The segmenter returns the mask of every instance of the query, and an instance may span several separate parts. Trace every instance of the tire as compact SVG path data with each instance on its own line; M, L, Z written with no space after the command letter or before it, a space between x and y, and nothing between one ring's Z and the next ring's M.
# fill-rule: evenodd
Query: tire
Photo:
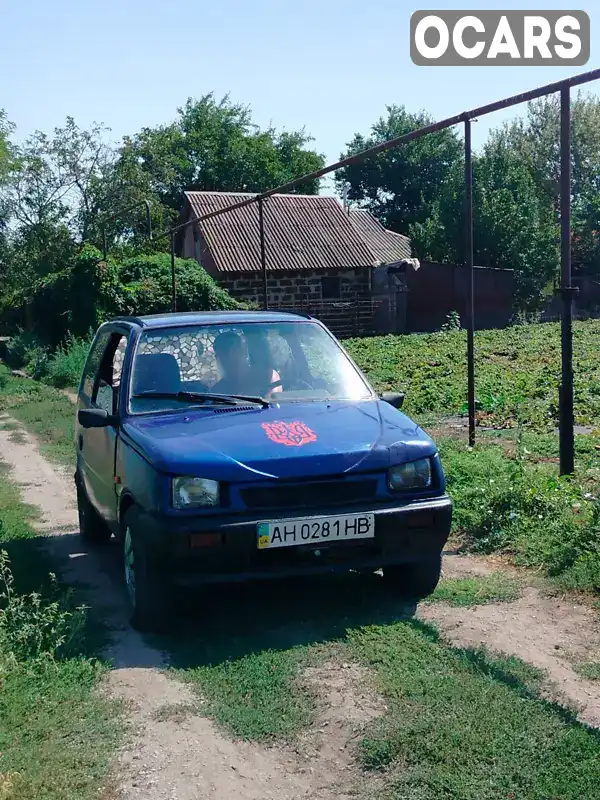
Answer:
M171 592L167 581L161 571L161 566L158 559L153 558L143 535L143 529L140 523L139 511L134 507L127 511L123 524L122 550L123 564L123 574L131 615L131 624L137 631L153 633L163 633L167 631L171 617Z
M433 593L440 579L441 573L441 555L416 563L388 566L383 569L384 578L392 588L400 592L403 596L413 599L422 599Z
M92 506L88 499L84 489L78 485L77 488L77 501L80 536L86 543L93 544L105 544L109 542L112 534L110 530L100 517Z

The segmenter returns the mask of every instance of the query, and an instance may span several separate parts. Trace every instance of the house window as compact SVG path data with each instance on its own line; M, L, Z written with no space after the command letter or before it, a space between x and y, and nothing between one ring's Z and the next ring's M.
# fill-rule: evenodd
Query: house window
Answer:
M322 298L328 300L339 299L341 296L341 282L339 277L322 277Z

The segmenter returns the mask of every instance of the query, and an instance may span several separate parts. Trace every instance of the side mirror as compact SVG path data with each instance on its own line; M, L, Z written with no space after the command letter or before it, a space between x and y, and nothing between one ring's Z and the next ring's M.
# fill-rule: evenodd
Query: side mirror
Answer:
M391 405L398 410L402 408L405 397L404 393L394 392L385 392L381 395L381 399Z
M109 414L105 409L95 408L83 408L78 410L78 421L81 426L86 429L93 428L98 428L109 427L115 425L117 421L117 417Z

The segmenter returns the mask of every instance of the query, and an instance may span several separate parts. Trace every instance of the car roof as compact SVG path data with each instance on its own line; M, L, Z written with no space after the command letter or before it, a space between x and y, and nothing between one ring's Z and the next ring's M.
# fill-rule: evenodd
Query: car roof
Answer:
M148 329L201 324L255 323L260 322L272 323L283 322L304 322L313 318L308 315L293 312L275 311L204 311L202 312L178 312L139 316L121 316L114 318L111 322L120 321L129 323Z

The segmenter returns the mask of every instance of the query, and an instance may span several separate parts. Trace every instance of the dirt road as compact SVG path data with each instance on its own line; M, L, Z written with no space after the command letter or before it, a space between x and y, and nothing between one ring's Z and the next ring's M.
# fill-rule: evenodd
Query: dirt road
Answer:
M1 424L14 421L0 417L0 459L10 466L12 479L20 486L24 501L40 508L39 529L52 553L62 562L65 580L83 587L87 603L106 619L114 632L108 654L115 664L106 689L127 701L132 725L130 740L115 766L118 797L152 800L200 800L205 798L251 800L295 800L306 797L322 800L350 797L362 779L352 765L351 743L369 721L382 712L381 702L368 691L364 673L357 665L326 664L308 671L303 676L318 698L317 722L293 745L266 747L228 739L212 722L199 714L199 698L187 687L163 672L167 658L128 626L125 601L113 549L86 551L78 536L72 476L50 465L40 454L35 441L25 432L3 429ZM571 665L574 658L583 661L598 655L600 640L595 612L572 601L546 597L538 590L530 587L517 602L493 604L468 609L426 604L417 611L420 617L436 624L452 644L487 647L516 655L547 670L553 688L546 689L550 695L575 705L582 720L600 727L600 686L577 676ZM483 572L492 568L487 562L448 555L444 571L453 575ZM326 726L327 736L320 735Z

